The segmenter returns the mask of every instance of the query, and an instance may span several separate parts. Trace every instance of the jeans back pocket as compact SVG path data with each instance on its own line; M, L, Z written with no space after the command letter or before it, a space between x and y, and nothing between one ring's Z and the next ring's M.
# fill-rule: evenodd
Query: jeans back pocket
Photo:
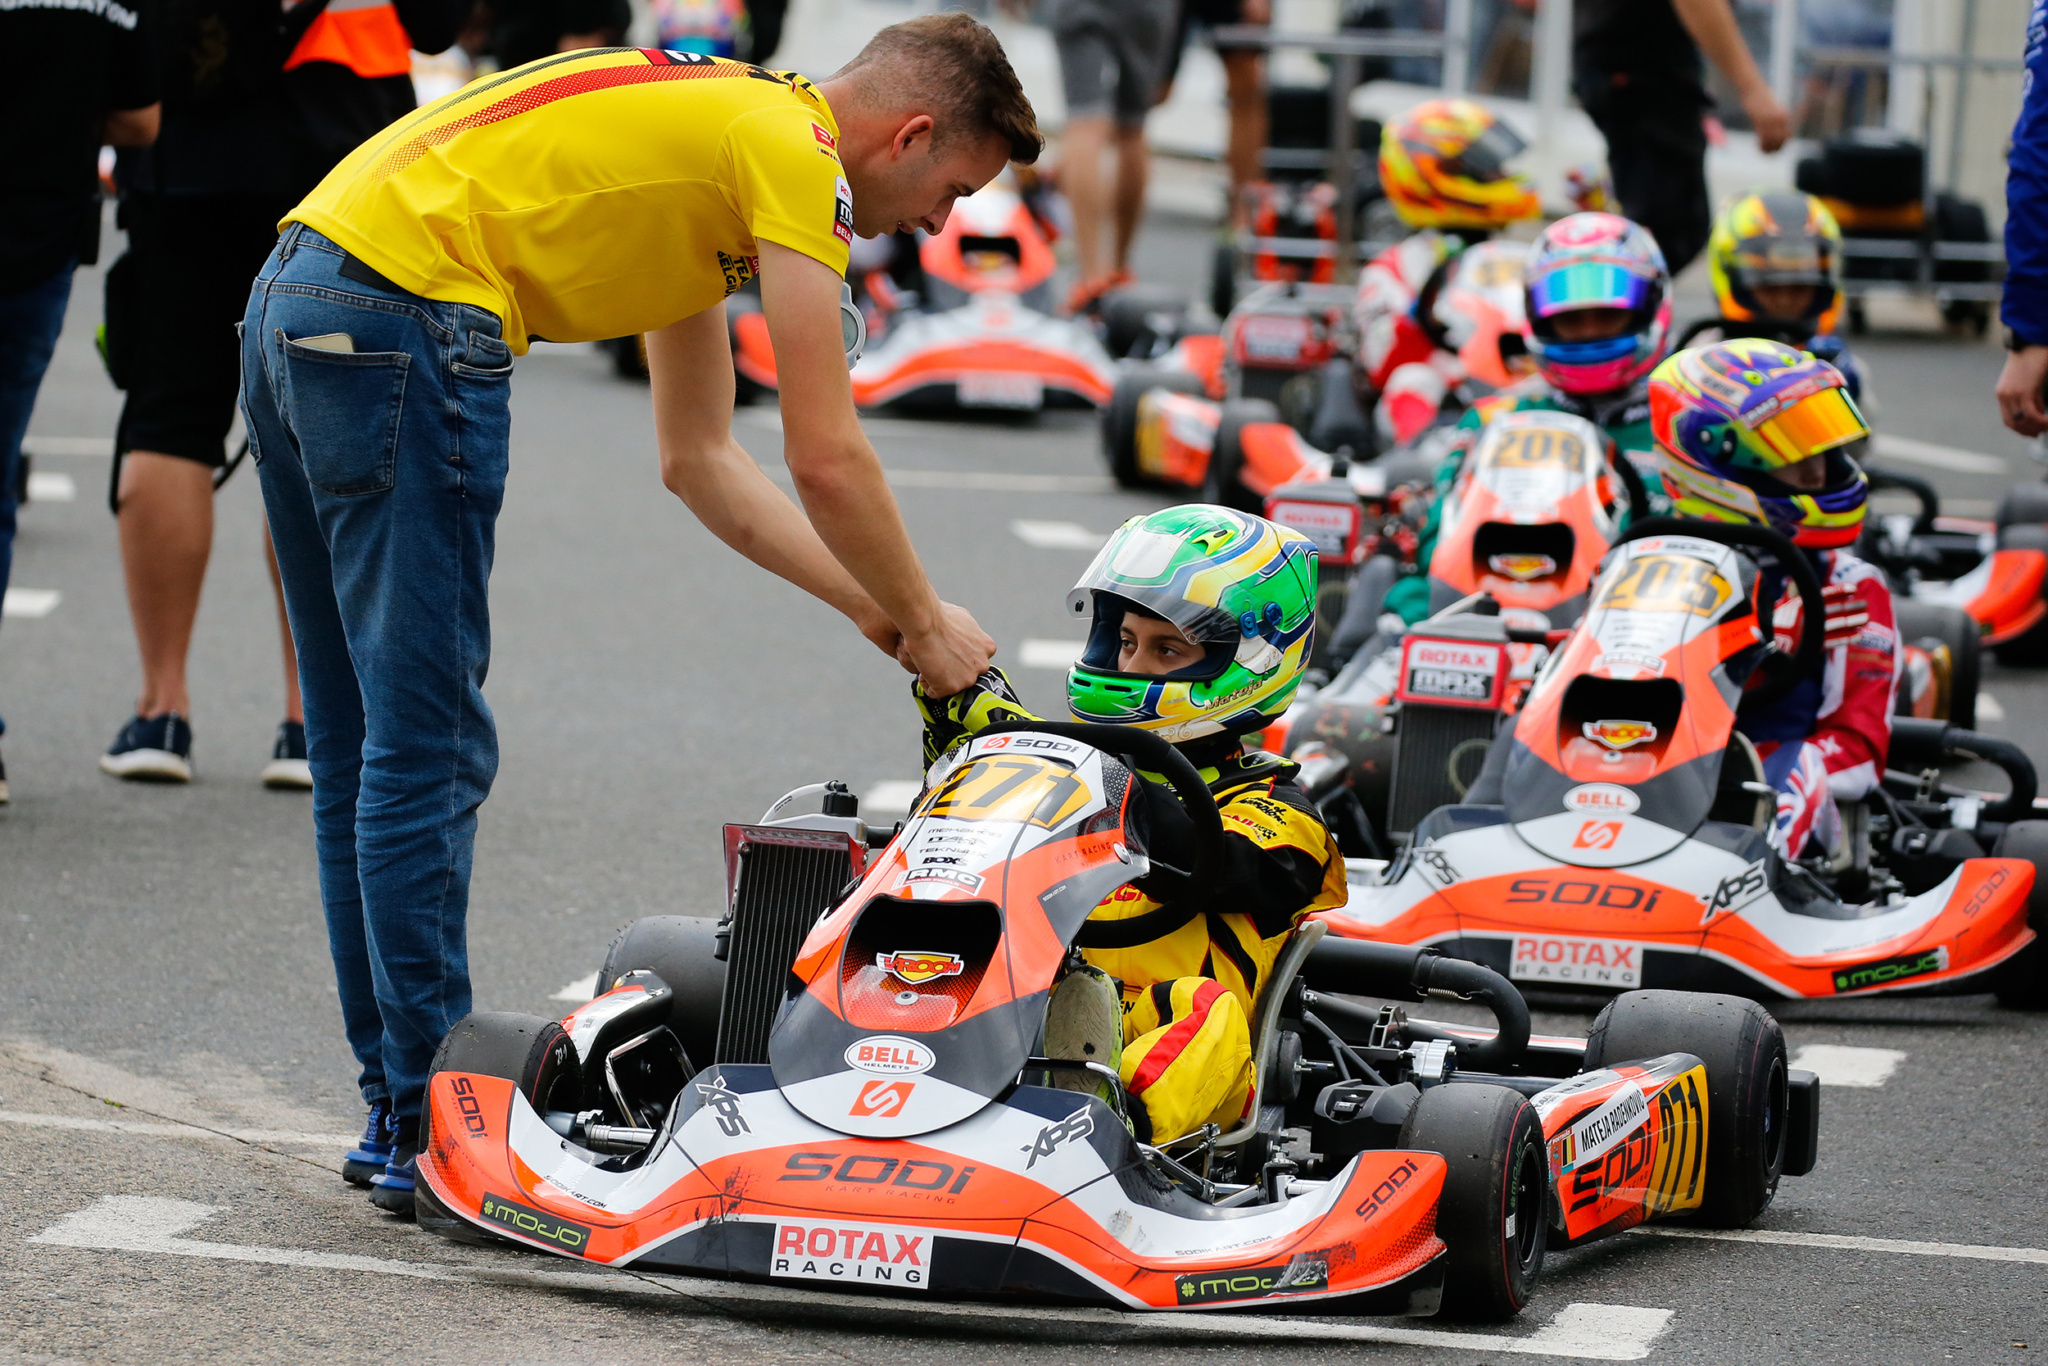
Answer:
M393 487L403 402L412 356L406 352L351 353L303 347L280 331L285 415L295 436L309 482L318 490L335 496L358 496L385 492Z

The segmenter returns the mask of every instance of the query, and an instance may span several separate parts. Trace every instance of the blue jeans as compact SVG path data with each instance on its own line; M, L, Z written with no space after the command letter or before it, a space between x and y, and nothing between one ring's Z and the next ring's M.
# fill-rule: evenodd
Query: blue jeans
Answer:
M346 1031L367 1102L388 1097L401 1119L418 1116L430 1061L444 1034L471 1010L465 926L477 814L495 776L498 752L493 720L482 693L490 650L487 587L508 463L510 355L495 314L358 283L340 274L342 250L313 230L292 224L255 280L242 329L242 403L282 577L304 697L320 884ZM294 340L339 332L353 340L352 354L308 347Z
M18 469L20 447L60 333L72 282L74 265L68 264L47 280L24 291L0 295L0 597L4 597L11 575L12 547L16 530ZM0 735L5 733L4 719L0 719Z

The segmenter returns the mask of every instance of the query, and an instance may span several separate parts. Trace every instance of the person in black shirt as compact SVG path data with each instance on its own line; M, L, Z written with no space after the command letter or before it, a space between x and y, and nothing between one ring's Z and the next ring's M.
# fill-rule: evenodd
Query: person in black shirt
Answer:
M1790 136L1790 116L1772 93L1743 42L1728 0L1578 0L1574 13L1574 93L1607 140L1609 168L1623 214L1651 230L1674 276L1700 254L1710 234L1711 210L1705 175L1706 135L1702 119L1712 102L1705 88L1702 52L1736 89L1764 153L1775 152Z
M186 661L212 540L212 494L239 392L239 324L253 278L277 240L277 223L347 152L416 104L409 74L410 49L437 53L451 44L470 8L469 0L295 0L161 0L163 127L153 147L121 154L117 172L128 251L110 274L107 330L110 367L128 394L117 432L111 489L143 675L134 714L99 761L102 770L125 779L184 782L192 776ZM289 630L283 632L286 710L263 781L274 788L311 786Z
M151 27L142 0L87 6L71 0L10 0L0 11L0 596L4 596L10 575L18 498L22 490L20 447L60 330L76 264L97 261L101 224L97 161L102 144L142 145L156 137L159 97L150 56ZM0 764L0 805L10 800L4 764Z

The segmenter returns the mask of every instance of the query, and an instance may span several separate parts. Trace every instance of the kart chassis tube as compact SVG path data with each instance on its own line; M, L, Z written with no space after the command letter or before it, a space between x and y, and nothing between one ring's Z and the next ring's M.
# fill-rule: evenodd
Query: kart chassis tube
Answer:
M2031 817L2039 785L2032 761L2023 750L2006 740L1951 726L1947 721L1894 716L1887 767L1937 768L1954 756L1981 760L2002 769L2010 782L2010 792L2006 797L1985 803L1979 814L1979 821L2007 823Z
M1530 1011L1522 995L1506 978L1481 964L1444 956L1432 949L1326 936L1314 945L1303 964L1302 979L1322 981L1349 993L1397 998L1421 999L1434 989L1478 1001L1492 1011L1499 1029L1495 1037L1485 1041L1452 1036L1464 1070L1502 1071L1523 1059L1531 1033ZM1367 1028L1377 1021L1377 1010L1321 995L1315 1007Z

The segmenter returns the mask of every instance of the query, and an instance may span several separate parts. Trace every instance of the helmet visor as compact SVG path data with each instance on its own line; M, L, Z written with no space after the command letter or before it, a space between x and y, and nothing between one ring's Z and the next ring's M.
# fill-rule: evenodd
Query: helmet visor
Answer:
M1732 258L1732 266L1749 286L1824 286L1834 283L1829 267L1829 255L1818 241L1806 237L1753 238L1739 244Z
M1777 456L1772 469L1798 463L1816 455L1868 436L1869 429L1844 389L1830 386L1807 395L1752 424L1745 420L1757 439Z
M1534 316L1544 318L1563 312L1602 307L1634 311L1646 305L1652 290L1652 283L1620 263L1594 260L1575 261L1544 273L1528 284L1529 300Z
M1506 174L1506 163L1526 148L1526 142L1503 122L1495 121L1465 147L1456 157L1447 159L1442 164L1446 172L1482 183L1490 183L1503 179Z

